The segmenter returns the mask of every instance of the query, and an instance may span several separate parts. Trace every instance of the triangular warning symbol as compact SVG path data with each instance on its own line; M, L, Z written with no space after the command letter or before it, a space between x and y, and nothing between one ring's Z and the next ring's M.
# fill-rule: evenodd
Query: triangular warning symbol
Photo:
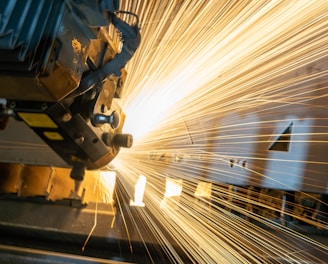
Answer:
M290 143L292 130L293 123L291 123L281 134L271 145L269 148L269 150L280 151L284 151L288 152L289 150Z

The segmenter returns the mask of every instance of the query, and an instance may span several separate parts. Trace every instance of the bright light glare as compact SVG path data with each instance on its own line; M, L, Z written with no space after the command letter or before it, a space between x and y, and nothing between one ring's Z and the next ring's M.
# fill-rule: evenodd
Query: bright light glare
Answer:
M127 75L121 103L123 109L127 115L124 131L135 135L132 149L122 150L114 161L129 194L135 183L135 177L144 172L147 176L147 187L143 199L151 212L181 248L189 254L193 263L240 263L287 262L314 263L300 245L315 246L328 257L328 248L316 242L308 242L306 238L284 227L278 227L283 236L274 235L246 220L251 219L264 225L270 225L268 219L260 214L246 210L246 206L271 211L280 206L258 198L259 192L252 201L251 195L241 195L220 184L220 180L239 185L242 176L250 175L245 184L262 184L267 181L284 183L286 178L306 179L300 175L293 175L292 164L305 164L302 173L325 175L327 162L322 154L317 161L308 156L292 162L291 151L271 157L267 149L273 132L278 124L292 114L303 120L313 120L313 126L307 131L309 138L301 142L294 141L292 148L297 144L326 144L327 118L324 114L327 107L328 85L328 14L328 1L218 1L146 0L142 1L122 1L121 9L135 12L140 15L142 43L127 67ZM177 254L160 231L153 229L172 263L181 263ZM301 186L323 190L328 184L308 181ZM269 176L283 167L287 175L281 180ZM284 166L274 166L266 172L266 165L275 161ZM301 221L315 222L307 217L292 215ZM152 226L156 226L145 212L144 220ZM285 236L292 241L301 242L286 246ZM199 197L209 198L208 202L194 202ZM199 181L213 181L218 184L211 185ZM235 216L232 211L248 217L243 218ZM322 228L327 228L326 223L316 222ZM135 195L135 200L142 201L141 196ZM308 167L317 163L317 167ZM229 166L233 160L235 165Z
M195 193L195 197L202 198L206 198L210 199L211 197L212 183L204 182L199 182L196 189Z
M147 180L145 176L144 175L140 175L138 180L135 186L134 200L130 200L130 206L135 206L144 207L145 205L143 201L144 191L145 193L146 182Z
M116 172L114 171L110 171L100 170L99 172L99 176L102 188L105 188L105 190L103 190L106 195L106 198L107 202L112 203L113 201L113 196L116 180Z
M166 178L166 182L165 197L172 197L181 196L182 190L183 180L179 179L174 179Z

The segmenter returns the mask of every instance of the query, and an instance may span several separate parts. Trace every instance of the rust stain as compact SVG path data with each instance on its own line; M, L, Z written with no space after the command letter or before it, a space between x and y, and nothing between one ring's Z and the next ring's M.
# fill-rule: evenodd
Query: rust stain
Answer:
M74 53L79 54L77 53L81 53L82 47L81 43L75 38L72 40L72 46Z

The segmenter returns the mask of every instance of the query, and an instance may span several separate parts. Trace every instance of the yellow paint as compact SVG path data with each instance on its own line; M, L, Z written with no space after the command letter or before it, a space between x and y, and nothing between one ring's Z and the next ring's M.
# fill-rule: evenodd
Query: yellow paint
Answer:
M51 131L46 131L43 133L48 139L53 140L55 140L59 141L64 140L64 139L60 133Z
M25 113L21 112L17 114L19 115L19 117L23 119L29 126L34 127L55 128L59 127L54 123L54 122L47 114L41 113Z

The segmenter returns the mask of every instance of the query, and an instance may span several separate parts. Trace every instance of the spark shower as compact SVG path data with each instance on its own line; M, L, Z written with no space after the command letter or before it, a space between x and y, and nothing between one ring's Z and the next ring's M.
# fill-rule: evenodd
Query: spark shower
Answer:
M132 149L122 151L113 163L132 199L135 186L141 174L147 178L143 203L162 224L194 263L241 263L284 262L303 263L316 256L310 256L299 246L287 246L280 234L309 247L315 247L323 254L328 255L327 247L281 225L276 225L255 212L229 202L226 198L229 193L227 188L215 183L222 181L258 186L276 184L287 190L296 186L323 191L327 187L313 181L307 181L302 185L287 178L295 179L303 173L315 173L327 179L327 157L314 158L304 154L313 146L327 148L328 122L326 114L328 89L328 3L323 1L213 1L154 0L150 1L123 1L120 9L135 12L140 16L142 43L127 68L128 76L125 84L123 108L127 115L125 131L134 134L135 141ZM291 127L295 132L293 144L300 147L292 156L267 152L271 141L286 128ZM143 216L144 221L157 236L171 262L180 262L180 257L146 211ZM254 224L249 219L274 227L279 235L273 235ZM258 202L246 196L233 197L246 204L255 206ZM210 189L211 197L196 198L195 194ZM167 194L175 185L181 198ZM261 204L265 208L274 209L274 204ZM319 227L326 229L328 224L318 222ZM239 217L230 211L246 216ZM265 146L265 151L260 150L259 146ZM165 184L172 187L163 190Z

